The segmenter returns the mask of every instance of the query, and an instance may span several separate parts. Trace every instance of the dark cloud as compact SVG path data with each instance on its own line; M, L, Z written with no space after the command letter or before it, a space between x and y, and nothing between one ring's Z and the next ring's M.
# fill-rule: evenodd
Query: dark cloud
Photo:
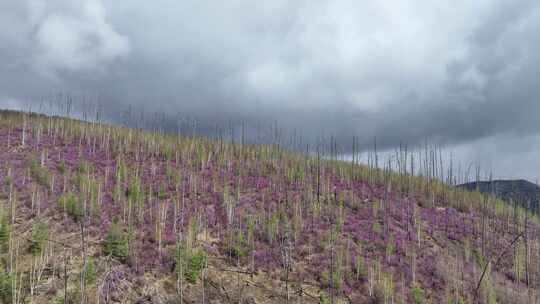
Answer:
M412 0L393 3L382 1L321 1L315 5L309 1L272 1L268 3L238 0L219 3L207 1L161 1L159 5L148 1L114 1L88 0L76 2L64 0L3 1L0 5L0 104L11 107L60 92L69 92L78 96L95 96L110 113L118 113L129 105L136 109L144 108L150 118L156 112L167 113L166 120L173 127L177 116L196 117L208 131L215 125L227 127L230 122L246 121L251 127L261 123L271 127L276 119L282 129L301 132L305 137L334 136L342 143L349 143L353 135L359 136L361 143L367 148L376 136L380 147L391 147L403 142L413 145L429 140L459 147L463 145L511 141L517 137L535 138L540 132L540 79L536 76L540 68L540 40L536 39L540 26L540 4L533 0L505 1L426 1ZM468 151L469 158L478 159Z

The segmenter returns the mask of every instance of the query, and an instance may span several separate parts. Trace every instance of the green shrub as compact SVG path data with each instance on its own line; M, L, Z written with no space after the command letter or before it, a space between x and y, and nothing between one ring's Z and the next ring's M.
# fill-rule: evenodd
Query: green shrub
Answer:
M41 169L39 161L38 161L35 157L31 159L29 165L30 169L30 173L33 175L40 171L40 167Z
M335 290L340 290L341 288L342 283L342 279L340 271L336 270L332 272L326 270L321 272L321 280L324 286L331 288Z
M3 303L11 303L12 301L12 277L10 274L3 271L0 271L0 301Z
M327 294L323 292L321 292L319 296L319 304L330 304L331 302L331 300Z
M93 184L92 186L92 190L90 198L90 215L96 218L99 218L101 211L100 201L98 188L97 184Z
M413 286L411 290L411 294L413 301L413 303L417 304L421 304L425 303L425 298L424 291L420 286L416 285L414 286Z
M63 304L65 303L64 299L64 295L62 294L56 296L50 300L50 304Z
M463 298L459 297L460 298L455 298L448 300L448 304L465 304L465 300L464 302Z
M143 197L139 180L137 178L133 178L135 179L132 179L130 184L127 190L127 198L133 202L139 202L139 200Z
M377 221L375 221L372 226L372 231L376 234L381 235L382 233L382 228L379 222Z
M76 169L77 173L81 174L82 175L89 173L91 169L91 167L90 163L84 161L80 163L79 164Z
M4 180L4 185L9 188L13 183L13 178L10 176L6 176Z
M473 249L472 251L473 257L474 255L475 260L479 266L479 267L484 268L487 262L487 261L486 257L478 250L477 249Z
M167 189L166 188L164 184L161 184L159 188L158 195L158 199L163 200L167 199L168 197Z
M38 219L33 225L32 230L31 243L29 248L30 252L33 256L37 256L41 255L45 248L45 245L48 239L49 232L46 224Z
M395 242L393 236L390 236L390 237L386 245L386 257L389 257L394 255L396 251L396 247Z
M375 303L390 303L390 300L394 295L395 288L393 278L391 273L381 272L380 277L376 282L374 287L373 294L373 299ZM375 267L380 267L379 265Z
M230 236L229 247L226 252L233 258L242 258L248 255L248 243L246 238L243 232L239 229Z
M176 259L176 268L177 274L183 274L184 277L188 282L193 284L197 282L204 267L206 262L206 254L203 250L199 249L191 250L187 250L180 246L177 248Z
M206 254L201 250L196 250L191 256L188 261L188 263L187 272L185 273L186 277L187 280L192 283L195 283L198 279L202 270L204 267L206 260Z
M366 278L367 274L367 270L366 270L364 258L362 255L358 255L356 258L355 269L355 273L357 281L358 280Z
M50 174L47 169L42 167L37 159L33 158L30 162L30 173L38 183L44 187L49 187L50 185Z
M233 258L242 258L246 256L247 256L247 252L242 248L238 245L233 245L228 251L229 255Z
M0 254L6 253L9 247L10 228L10 224L7 217L4 212L1 212L0 215Z
M90 285L94 283L96 280L97 275L95 263L93 258L89 256L86 262L85 273L85 283L86 285Z
M57 170L58 168L59 173L63 175L66 173L66 168L65 161L63 160L61 160L59 164Z
M126 233L122 231L118 224L114 221L109 230L105 239L103 251L105 255L111 256L121 261L122 262L126 262L129 254L128 239Z
M75 194L71 193L66 193L61 195L58 201L64 208L66 212L73 220L77 222L83 219L84 215L84 209L80 201Z

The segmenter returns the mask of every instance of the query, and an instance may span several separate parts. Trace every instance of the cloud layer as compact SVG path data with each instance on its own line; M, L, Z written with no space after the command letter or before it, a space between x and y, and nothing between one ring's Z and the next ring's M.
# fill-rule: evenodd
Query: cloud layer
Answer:
M99 1L87 1L77 8L71 8L65 12L51 11L42 11L34 12L40 15L37 28L34 35L35 41L37 67L47 69L77 71L97 68L113 60L118 57L125 56L129 53L129 44L127 38L117 33L106 20L105 9Z
M540 134L540 78L536 76L540 67L540 41L536 37L540 27L540 4L531 0L432 1L408 0L399 2L338 0L334 1L290 1L278 0L267 3L239 0L218 3L214 1L116 1L20 0L0 3L0 95L5 102L35 100L58 91L97 95L112 112L129 106L144 107L150 112L181 113L185 116L195 116L205 123L227 125L228 121L277 122L287 130L300 130L307 136L332 135L345 144L356 134L364 146L370 145L375 136L382 147L389 147L404 142L417 145L427 139L453 145L482 142L492 138L502 145L506 139Z

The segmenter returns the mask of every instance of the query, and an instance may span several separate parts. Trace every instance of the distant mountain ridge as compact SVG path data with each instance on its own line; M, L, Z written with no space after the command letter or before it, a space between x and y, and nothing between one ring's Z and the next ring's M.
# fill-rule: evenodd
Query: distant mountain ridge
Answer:
M523 179L518 179L514 180L504 180L482 181L465 183L457 186L473 191L478 189L481 193L492 193L498 197L508 202L514 201L523 207L527 207L528 201L530 201L530 210L540 214L539 202L540 200L540 186L536 184Z

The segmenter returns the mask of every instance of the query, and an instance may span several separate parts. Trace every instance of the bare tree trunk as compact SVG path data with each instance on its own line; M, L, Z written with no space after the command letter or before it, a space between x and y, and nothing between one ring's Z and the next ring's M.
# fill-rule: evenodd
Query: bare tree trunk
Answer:
M81 231L82 255L83 260L83 264L81 274L81 280L80 284L81 288L81 304L84 304L86 301L86 296L85 292L86 282L85 283L86 277L87 266L86 247L85 240L84 223L84 219L80 223Z
M528 233L528 217L530 205L530 200L527 201L527 206L525 209L525 213L524 234L525 254L525 274L527 290L529 287L529 254Z
M68 303L68 296L67 287L68 283L67 266L68 262L67 260L69 255L66 254L66 251L64 247L64 303Z

